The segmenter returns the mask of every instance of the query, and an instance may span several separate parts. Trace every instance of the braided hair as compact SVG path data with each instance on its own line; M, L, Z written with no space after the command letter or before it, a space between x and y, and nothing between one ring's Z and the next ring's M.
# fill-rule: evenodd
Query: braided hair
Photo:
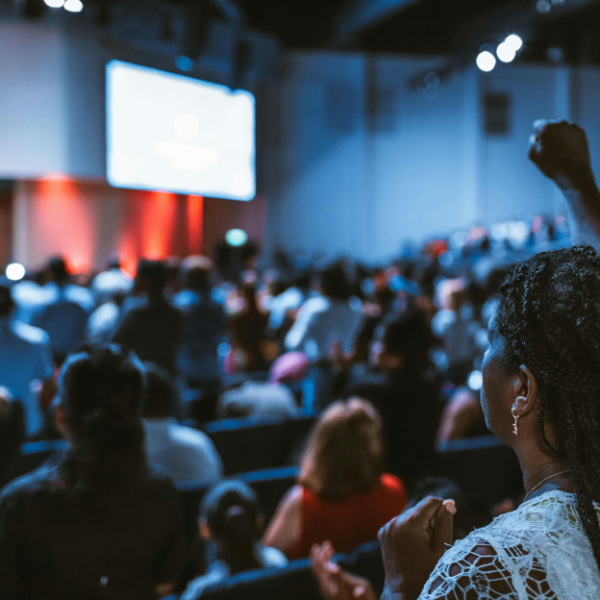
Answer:
M505 339L507 366L516 368L523 363L529 368L538 381L540 402L538 422L542 441L549 450L567 463L573 477L579 513L600 568L600 525L593 501L600 499L600 257L592 246L576 246L569 248L540 254L511 268L501 287L496 323L497 331ZM546 432L548 424L556 438L550 442Z

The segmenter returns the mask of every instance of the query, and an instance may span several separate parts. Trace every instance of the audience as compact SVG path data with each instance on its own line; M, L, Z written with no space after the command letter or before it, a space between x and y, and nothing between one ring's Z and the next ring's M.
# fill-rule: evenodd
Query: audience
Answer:
M133 288L133 279L127 272L122 269L120 258L115 252L109 259L106 271L100 273L92 280L91 289L94 294L97 304L100 305L110 301L116 294L125 294Z
M143 420L145 433L147 457L151 465L159 468L177 484L191 482L214 483L223 477L223 465L215 446L205 433L179 424L173 416L178 391L170 375L159 366L146 362L147 380L147 393L143 411Z
M227 320L222 306L215 301L212 296L211 276L214 266L210 259L200 256L192 256L183 261L181 269L186 288L175 296L174 304L182 310L186 317L185 333L178 352L178 369L188 388L211 389L218 387L220 375L217 353L218 346L227 329Z
M0 286L0 385L6 388L22 403L24 411L26 434L30 437L39 433L44 425L44 417L42 405L48 403L54 393L54 366L50 339L47 333L41 329L31 326L12 318L15 307L10 288L6 286Z
M186 557L179 505L171 483L148 475L144 450L144 433L140 416L145 388L144 366L134 357L115 346L73 354L63 366L59 383L59 404L56 410L57 425L71 444L65 455L59 454L36 471L9 484L2 492L0 499L0 587L2 598L7 600L53 598L109 598L119 599L164 597L173 591Z
M240 481L230 480L216 485L207 495L202 502L200 522L200 536L216 545L216 559L210 564L206 574L190 582L180 600L195 600L202 596L204 590L231 575L249 570L273 567L284 567L288 564L286 558L279 550L260 544L260 536L264 523L257 496L249 487Z
M383 446L380 417L370 403L357 399L333 403L322 415L312 434L302 460L298 485L292 488L281 502L263 538L264 544L278 548L290 559L308 556L313 544L329 540L339 551L348 552L360 544L375 539L381 526L407 506L407 494L401 479L383 472L382 464Z
M293 393L286 386L275 383L267 383L247 381L242 385L223 392L220 396L217 407L217 418L238 418L254 416L259 417L271 416L276 417L292 417L298 413L298 408Z
M440 427L438 431L437 438L437 442L444 442L481 436L489 434L485 421L485 418L478 395L468 388L460 388L454 392L449 402L444 409L441 419Z
M44 300L42 304L33 314L31 324L44 330L48 333L56 361L59 365L69 353L77 349L84 341L87 321L95 306L95 302L91 293L88 289L71 283L71 278L65 261L61 256L50 260L47 270L49 281L44 288Z
M174 376L177 372L177 355L179 346L184 334L185 317L181 310L174 306L165 296L168 274L166 265L160 261L143 260L139 264L136 283L138 291L143 295L128 309L126 305L124 315L112 341L121 344L134 351L142 360L157 363Z

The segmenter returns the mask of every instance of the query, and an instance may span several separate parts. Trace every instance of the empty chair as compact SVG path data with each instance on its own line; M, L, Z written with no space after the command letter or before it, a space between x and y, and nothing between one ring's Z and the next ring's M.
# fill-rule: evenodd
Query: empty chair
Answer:
M439 444L438 449L438 456L443 474L458 484L470 500L486 507L490 507L509 497L523 493L522 475L517 458L513 451L496 437L491 435L477 438L450 441Z

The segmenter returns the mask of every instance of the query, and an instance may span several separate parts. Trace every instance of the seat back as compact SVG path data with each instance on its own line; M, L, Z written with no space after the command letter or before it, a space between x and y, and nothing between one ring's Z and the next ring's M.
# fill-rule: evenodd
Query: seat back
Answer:
M486 507L490 507L510 497L515 496L523 492L522 476L519 464L515 453L495 436L485 436L483 437L446 442L438 446L438 457L443 474L458 484L470 500Z

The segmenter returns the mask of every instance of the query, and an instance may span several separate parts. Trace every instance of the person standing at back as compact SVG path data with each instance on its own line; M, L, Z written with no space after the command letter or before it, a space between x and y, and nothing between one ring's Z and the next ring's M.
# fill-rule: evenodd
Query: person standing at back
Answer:
M308 379L311 385L305 389L305 396L303 400L306 409L323 409L329 401L333 382L333 372L330 358L334 344L338 343L344 354L349 354L354 350L364 318L361 309L352 305L350 286L343 268L337 264L324 270L321 274L321 296L307 299L302 307L295 323L285 338L285 348L290 351L302 351L307 355L311 364Z
M212 298L211 276L214 266L209 258L201 256L190 256L182 262L182 276L185 282L185 288L174 297L174 304L184 312L186 317L185 333L178 354L178 369L188 387L205 389L218 387L220 377L217 350L220 339L226 332L227 320L222 306Z
M44 286L45 300L41 307L34 313L31 324L44 330L49 334L57 364L62 363L67 355L75 350L85 341L85 330L88 318L95 308L95 304L92 294L85 288L71 283L70 276L65 260L61 257L57 257L50 260L48 265L47 272L50 281Z
M134 351L142 360L156 363L173 375L177 374L177 352L184 333L185 318L183 312L172 304L165 296L168 276L167 266L161 261L143 260L139 263L136 283L138 290L145 295L128 308L126 303L122 320L113 337L112 341L123 345Z

